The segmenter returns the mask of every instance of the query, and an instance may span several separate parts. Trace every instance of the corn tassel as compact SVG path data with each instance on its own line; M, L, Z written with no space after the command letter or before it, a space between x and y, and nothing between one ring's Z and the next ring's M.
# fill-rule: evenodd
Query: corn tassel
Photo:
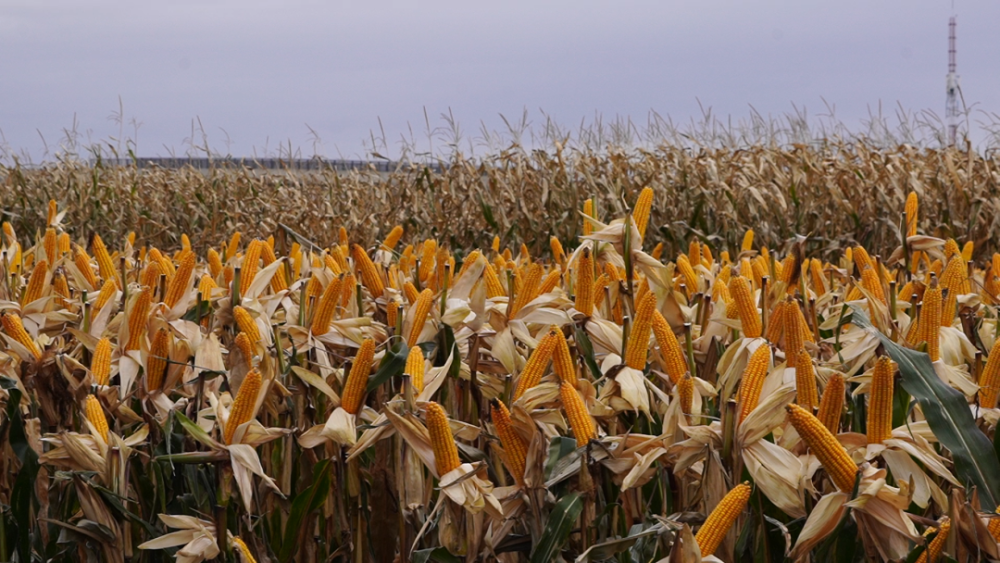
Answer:
M858 467L844 448L836 438L822 422L806 410L794 404L788 404L786 408L788 421L793 425L800 436L816 456L839 490L843 492L851 492L854 488Z
M513 476L518 486L524 486L524 475L526 464L527 443L514 429L508 409L500 400L494 400L491 405L491 418L504 451L509 471Z
M111 356L112 348L110 339L106 338L101 338L96 345L91 360L90 370L97 385L107 386L110 380L111 362Z
M231 444L236 431L239 426L251 420L254 416L254 410L262 382L262 377L258 370L252 369L246 375L233 402L229 417L226 423L224 438L226 444Z
M107 419L98 399L93 395L88 395L85 400L84 413L86 418L97 431L106 444L108 443L109 435L109 427Z
M407 342L408 346L412 347L417 344L433 304L433 293L430 288L425 288L419 295L416 302L414 311L413 322Z
M375 348L375 341L370 338L365 338L362 343L353 361L342 395L341 405L349 414L357 414L361 409L372 365Z
M418 393L422 392L424 386L425 360L422 350L419 346L412 346L408 353L404 372L410 376L410 383L416 391Z
M891 359L887 356L881 356L877 361L873 373L871 384L871 389L867 411L867 435L869 444L880 444L885 440L891 437L892 431L892 421L894 378L895 367Z
M550 329L546 336L540 340L537 347L531 353L519 377L513 398L516 402L525 392L539 383L553 355L557 342L557 332L561 335L561 331Z
M701 551L701 557L707 557L713 555L747 505L751 492L751 487L745 482L730 490L713 509L697 533L695 539Z
M738 312L741 323L744 336L748 338L755 338L760 337L762 332L761 319L750 288L750 284L744 276L738 276L731 280L729 286L729 290L734 300L738 307Z
M572 382L563 380L560 385L560 397L578 447L586 444L597 437L594 423L582 398Z
M36 361L41 358L41 352L38 346L24 328L20 318L15 312L0 312L0 321L5 333L15 341L26 347Z
M739 389L738 399L740 411L739 422L743 421L757 407L764 381L768 375L771 358L770 347L766 344L761 344L751 356L743 373Z

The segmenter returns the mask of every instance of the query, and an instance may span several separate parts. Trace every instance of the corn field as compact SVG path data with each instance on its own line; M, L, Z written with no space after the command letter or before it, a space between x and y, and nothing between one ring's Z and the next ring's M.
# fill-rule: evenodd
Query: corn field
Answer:
M472 562L477 561L975 561L1000 558L1000 409L1000 254L994 254L995 161L958 152L874 152L856 147L690 153L671 149L630 156L505 155L486 163L457 162L440 174L406 170L386 176L255 176L251 171L169 171L63 165L6 171L0 281L0 412L0 561Z

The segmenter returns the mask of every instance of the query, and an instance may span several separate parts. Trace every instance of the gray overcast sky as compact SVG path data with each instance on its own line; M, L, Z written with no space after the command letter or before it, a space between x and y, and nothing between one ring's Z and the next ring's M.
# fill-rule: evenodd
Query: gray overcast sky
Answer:
M836 116L853 128L881 102L885 111L931 109L943 116L947 22L952 2L906 0L813 2L741 1L496 2L290 1L279 2L215 0L155 2L4 0L0 7L0 127L7 146L40 157L43 135L52 150L75 121L84 141L118 136L118 126L109 118L123 101L125 118L139 120L138 153L149 156L185 151L194 118L200 118L213 150L240 155L274 153L281 142L313 153L312 127L322 140L316 151L327 156L360 156L380 117L392 149L398 150L400 137L411 124L419 140L424 137L424 107L436 127L449 107L468 135L476 135L482 121L490 129L503 129L499 114L518 118L525 107L536 125L543 119L539 109L571 128L599 113L606 119L626 115L642 125L652 109L683 123L702 114L698 102L719 114L745 118L752 107L764 114L786 114L794 103L814 115L825 112L823 99L836 106ZM1000 33L1000 1L956 0L959 72L966 101L985 111L1000 112Z

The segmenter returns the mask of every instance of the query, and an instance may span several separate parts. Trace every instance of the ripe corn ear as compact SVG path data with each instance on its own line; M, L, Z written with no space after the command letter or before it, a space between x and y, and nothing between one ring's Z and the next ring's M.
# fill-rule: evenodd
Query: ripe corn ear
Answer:
M713 509L697 533L695 539L700 549L702 557L712 556L747 505L751 492L751 487L745 482L735 487L725 495L721 501Z
M258 370L252 369L246 375L233 402L229 417L226 423L224 439L226 444L231 444L237 428L253 418L257 399L262 383L262 377Z
M563 380L560 385L560 397L577 444L581 446L596 438L596 429L593 421L582 398L572 382Z
M357 414L361 409L372 365L375 348L375 341L370 338L365 338L362 343L354 359L343 391L341 405L349 414Z
M894 375L895 367L891 359L887 356L881 356L877 361L874 369L871 384L871 389L867 411L867 435L869 444L879 444L891 437L892 429L892 405L894 385Z
M85 417L98 432L106 444L108 442L109 434L109 427L107 419L98 399L93 395L88 395L85 400L84 411Z
M800 436L816 456L839 490L843 492L852 492L855 482L858 468L846 450L822 422L810 413L798 405L790 404L786 407L788 421L793 425Z

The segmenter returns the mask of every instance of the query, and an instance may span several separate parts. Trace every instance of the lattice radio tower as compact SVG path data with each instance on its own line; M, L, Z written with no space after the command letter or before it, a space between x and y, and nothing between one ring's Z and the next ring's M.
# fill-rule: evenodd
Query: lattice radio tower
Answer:
M959 118L960 113L959 106L960 89L958 76L956 72L956 19L953 15L949 21L949 30L948 71L946 79L946 121L948 129L948 134L949 144L953 146L956 142Z

